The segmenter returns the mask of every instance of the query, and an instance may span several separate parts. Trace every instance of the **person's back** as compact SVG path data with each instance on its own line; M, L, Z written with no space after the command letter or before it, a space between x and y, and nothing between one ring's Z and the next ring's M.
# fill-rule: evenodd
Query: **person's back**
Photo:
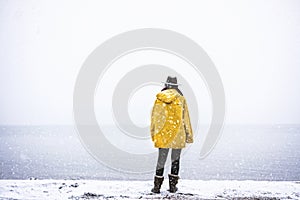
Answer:
M152 112L151 121L151 133L152 139L156 148L169 148L180 149L185 147L186 142L191 143L193 142L193 133L191 127L189 116L188 109L185 98L178 93L176 89L168 89L164 90L156 95L157 98L154 104Z

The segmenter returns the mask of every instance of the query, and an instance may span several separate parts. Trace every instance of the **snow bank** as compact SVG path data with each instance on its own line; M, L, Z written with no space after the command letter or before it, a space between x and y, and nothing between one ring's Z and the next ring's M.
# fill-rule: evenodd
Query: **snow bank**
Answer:
M153 181L110 181L88 180L0 180L0 199L233 199L252 199L256 198L261 199L300 199L300 182L266 181L220 181L182 180L181 179L178 185L179 190L176 194L172 194L167 191L168 187L168 180L165 180L160 194L153 194L149 192L153 185Z

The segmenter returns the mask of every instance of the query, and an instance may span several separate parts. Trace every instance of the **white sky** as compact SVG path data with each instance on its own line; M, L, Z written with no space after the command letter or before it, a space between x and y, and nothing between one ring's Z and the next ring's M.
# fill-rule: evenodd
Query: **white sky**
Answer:
M75 80L82 64L91 51L103 42L113 36L129 30L141 28L160 28L169 29L184 34L201 45L214 62L220 74L224 84L227 101L226 123L300 123L300 2L284 0L280 1L201 1L197 0L189 1L163 0L142 1L138 0L118 1L112 0L104 2L98 1L0 1L0 124L20 124L24 125L45 124L73 124L72 98ZM138 115L145 116L149 115L149 110L143 111ZM129 107L131 114L135 112L133 104ZM136 100L141 100L142 93L138 93Z

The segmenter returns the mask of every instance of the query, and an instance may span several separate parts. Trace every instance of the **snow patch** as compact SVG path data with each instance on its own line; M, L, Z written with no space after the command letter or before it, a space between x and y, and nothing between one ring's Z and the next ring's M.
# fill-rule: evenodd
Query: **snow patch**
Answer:
M213 180L209 181L193 180L181 180L178 184L179 191L174 194L168 192L168 180L164 181L160 194L153 194L150 191L153 186L153 181L112 181L90 180L0 180L0 199L233 199L300 199L300 182L274 181L217 181Z

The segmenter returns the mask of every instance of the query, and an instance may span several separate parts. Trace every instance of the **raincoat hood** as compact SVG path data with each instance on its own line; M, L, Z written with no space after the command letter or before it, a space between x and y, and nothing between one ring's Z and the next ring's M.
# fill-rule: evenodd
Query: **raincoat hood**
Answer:
M156 95L157 99L158 99L166 103L170 103L174 101L178 96L180 96L180 94L178 94L178 92L174 89L168 89L166 90L165 90L161 92Z

